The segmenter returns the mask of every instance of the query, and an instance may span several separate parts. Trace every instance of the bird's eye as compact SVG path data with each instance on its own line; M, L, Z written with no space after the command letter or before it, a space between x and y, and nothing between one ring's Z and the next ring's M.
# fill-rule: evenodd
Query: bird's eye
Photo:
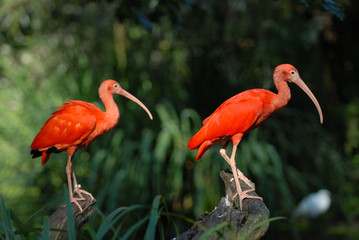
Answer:
M291 71L290 72L291 75L295 75L297 73L293 70Z
M116 84L114 84L113 87L116 88L119 86Z

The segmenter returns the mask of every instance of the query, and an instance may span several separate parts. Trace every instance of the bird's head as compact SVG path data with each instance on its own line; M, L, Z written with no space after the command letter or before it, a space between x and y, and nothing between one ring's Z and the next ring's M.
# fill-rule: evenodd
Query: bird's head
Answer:
M300 80L299 71L293 66L289 64L282 64L278 66L277 66L274 71L274 79L276 79L280 81L292 82L295 83L299 77Z
M298 86L308 95L315 105L318 111L320 119L320 122L323 123L323 116L321 108L317 100L314 95L301 78L298 71L295 67L290 64L281 64L275 68L273 76L274 76L274 81L281 82L279 81L291 82L297 85Z
M100 85L99 92L100 97L105 95L112 94L110 95L117 94L121 95L133 101L139 105L146 111L152 121L153 118L151 113L143 103L131 94L123 89L118 82L117 82L113 80L106 80Z

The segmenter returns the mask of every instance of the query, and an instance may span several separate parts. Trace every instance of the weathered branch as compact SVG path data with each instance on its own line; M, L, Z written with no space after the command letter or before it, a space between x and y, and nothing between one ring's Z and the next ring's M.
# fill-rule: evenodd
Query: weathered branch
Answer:
M53 240L63 240L68 239L67 234L67 223L66 204L64 203L51 215L49 219L51 231L50 234L50 238ZM83 212L79 214L79 208L74 204L72 204L72 213L74 217L75 228L78 229L84 224L88 221L94 210L93 206L95 205L96 201L95 199L91 200L90 196L84 195L82 196L86 199L83 201L79 201L81 208L82 206Z
M225 227L219 230L220 234L214 232L208 239L212 240L219 239L237 239L245 234L248 234L245 240L253 240L260 239L265 233L269 227L269 223L264 224L253 230L252 227L261 222L269 218L269 211L263 201L255 199L243 199L243 211L239 211L239 201L237 197L234 202L232 201L233 195L236 191L235 185L234 181L230 181L233 177L232 173L221 171L220 175L225 184L226 192L226 197L223 197L217 207L211 212L202 214L197 222L188 230L176 238L178 240L198 239L204 232L203 227L210 229L224 222L228 222L231 227ZM250 188L240 180L241 186L243 190L247 190ZM257 196L256 192L251 192L252 195Z

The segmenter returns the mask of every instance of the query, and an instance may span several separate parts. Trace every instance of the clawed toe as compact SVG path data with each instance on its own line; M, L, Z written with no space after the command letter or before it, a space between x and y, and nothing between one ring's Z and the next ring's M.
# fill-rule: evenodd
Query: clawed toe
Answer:
M95 199L94 198L91 193L88 192L79 188L82 186L78 184L74 186L73 194L76 194L80 197L76 197L72 196L71 195L70 202L75 204L79 209L80 214L81 212L82 214L83 210L78 201L82 201L86 200L84 196L83 198L83 194L88 195L91 199L91 201Z
M86 199L81 195L79 193L79 197L78 198L76 197L77 198L73 197L74 200L79 201L83 201Z
M254 190L255 189L251 189L249 190L243 191L239 193L237 191L236 195L235 193L232 199L233 201L238 195L240 203L240 208L242 211L242 204L243 200L247 198L248 199L257 199L263 201L263 198L258 196L256 196L248 195L249 192L253 192Z
M90 200L94 200L94 198L91 193L88 192L79 188L75 188L74 190L74 194L75 193L83 199L80 200L85 200L85 198L81 195L83 194L87 195L92 199Z
M80 213L84 212L83 211L82 207L80 205L78 202L79 200L83 200L85 199L77 198L72 197L70 200L70 202L75 204L78 208Z
M251 189L249 190L243 191L241 194L241 198L243 199L247 198L251 199L255 199L262 200L263 202L263 198L258 196L248 195L247 193L255 191L253 190L255 189Z
M249 195L246 193L252 192L255 190L253 189L249 189L251 190L242 191L240 194L238 193L235 194L232 199L233 200L238 196L241 201L246 198L251 199L255 199L262 200L263 202L263 198L258 196Z

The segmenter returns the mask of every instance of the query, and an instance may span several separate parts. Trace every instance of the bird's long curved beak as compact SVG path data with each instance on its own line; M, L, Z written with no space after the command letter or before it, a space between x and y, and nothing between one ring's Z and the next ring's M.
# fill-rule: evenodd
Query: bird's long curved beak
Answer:
M151 113L143 103L131 94L126 91L125 90L121 88L121 89L118 94L119 94L133 101L139 105L146 111L152 121L153 118Z
M295 83L298 86L308 95L315 105L318 111L320 119L321 125L323 122L323 116L321 108L315 96L314 95L301 78L299 76L295 79L296 80L291 82Z

